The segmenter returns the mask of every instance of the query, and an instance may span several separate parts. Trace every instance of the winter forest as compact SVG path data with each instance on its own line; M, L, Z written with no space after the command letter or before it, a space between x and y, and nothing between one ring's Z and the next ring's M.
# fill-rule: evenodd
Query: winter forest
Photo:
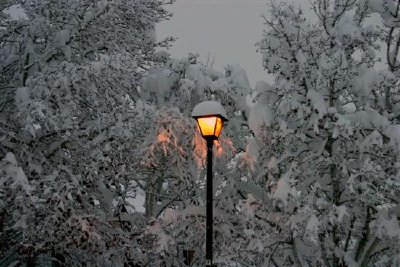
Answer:
M167 9L175 0L0 0L0 266L205 266L206 145L190 112L200 101L215 100L225 108L229 118L214 146L214 218L214 259L216 266L299 267L333 267L400 266L400 0L310 0L310 10L305 14L304 6L286 1L270 1L259 20L264 29L254 47L262 60L265 76L272 75L273 81L259 81L251 88L245 68L228 62L224 69L216 69L210 60L201 60L196 51L176 59L167 50L174 45L175 37L158 40L155 25L174 16ZM24 15L16 18L11 10L18 10Z

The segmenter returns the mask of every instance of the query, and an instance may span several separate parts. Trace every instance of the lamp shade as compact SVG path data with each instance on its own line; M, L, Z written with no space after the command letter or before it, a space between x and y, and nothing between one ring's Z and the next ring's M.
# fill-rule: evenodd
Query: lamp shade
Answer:
M205 101L196 105L192 113L192 117L196 119L200 129L203 138L208 139L218 139L222 129L224 121L228 121L226 113L222 105L217 102L213 101Z

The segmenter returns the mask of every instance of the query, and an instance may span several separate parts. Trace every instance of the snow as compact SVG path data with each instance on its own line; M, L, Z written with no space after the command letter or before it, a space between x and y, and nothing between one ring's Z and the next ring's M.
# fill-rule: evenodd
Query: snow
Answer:
M379 13L383 12L384 10L383 1L369 1L368 4L372 11Z
M169 223L176 223L178 220L180 213L173 209L169 208L167 208L163 213L162 215L161 215L164 221L164 222Z
M397 237L398 239L400 236L400 229L398 220L396 216L390 216L387 214L387 210L382 210L379 215L378 218L371 223L371 228L373 228L376 235L381 238L387 238L385 237L393 238Z
M302 111L300 104L302 96L296 93L295 93L288 98L283 98L282 101L279 106L279 110L280 114L287 114L294 110L299 109L299 115Z
M360 147L360 149L362 152L367 150L374 145L378 145L376 146L381 147L383 146L383 140L382 136L378 131L374 130L372 133L367 136L361 144Z
M359 93L362 97L369 97L371 92L371 90L375 85L378 80L378 75L377 71L371 68L366 69L360 70L359 76L355 78L353 82L354 90Z
M340 222L342 222L344 217L350 217L347 211L347 210L346 206L342 205L340 206L335 206L336 213L337 217L337 220Z
M384 128L382 133L386 136L390 138L390 144L398 149L399 152L400 150L400 125L390 125Z
M307 94L307 99L311 99L311 103L315 110L319 113L319 117L322 118L326 113L327 115L327 105L322 95L318 92L314 90L309 90Z
M18 163L16 159L14 154L10 152L8 152L3 160L3 161L8 163L8 164L5 169L9 176L9 177L6 176L7 179L12 179L13 181L11 188L15 189L20 186L26 193L30 193L32 190L32 188L29 182L27 177L22 168L18 166Z
M6 156L3 160L15 166L18 166L18 164L14 154L10 152L9 151L6 155Z
M195 106L192 113L192 117L198 117L212 115L220 115L224 118L222 119L228 120L228 117L224 108L221 104L215 101L205 101L200 103Z
M248 120L248 124L250 129L257 135L260 133L261 128L263 125L268 126L270 126L273 120L273 117L272 112L269 106L269 105L268 105L260 103L257 104L251 108Z
M278 171L278 163L276 157L271 157L269 161L268 160L267 168L272 171Z
M254 218L254 214L259 205L255 198L252 194L248 194L246 199L242 201L242 210L246 216L246 217L250 218Z
M168 51L164 50L159 50L161 51L157 51L154 56L155 56L157 60L163 61L167 61L170 56L170 53Z
M212 81L211 86L212 91L216 92L217 91L221 91L225 93L227 93L229 87L229 83L227 79L225 78L219 78L218 80Z
M28 227L27 220L27 215L25 214L23 214L19 220L11 227L15 229L21 228L22 229L26 229Z
M251 169L251 170L255 170L255 164L257 163L259 155L259 148L257 142L255 138L251 138L246 146L245 158Z
M169 94L172 83L170 76L171 76L171 71L167 69L161 69L163 70L158 70L150 72L144 81L143 91L148 93L144 96L149 99L151 97L151 93L153 93L156 97L159 104L163 104L165 101L166 96Z
M292 191L291 188L289 181L290 183L290 172L288 172L281 177L277 184L277 186L274 193L273 194L273 199L277 199L281 200L284 204L285 205L287 205L290 192Z
M348 103L343 106L342 107L343 111L346 113L352 113L356 112L357 108L354 102L349 102L351 103Z
M345 13L342 17L337 25L337 32L342 35L358 36L360 33L359 34L359 29L356 24L355 26L354 19L354 11L353 10L345 12Z
M71 35L70 31L68 29L64 29L64 30L59 31L55 38L55 42L58 43L59 46L62 47L68 43L70 41Z
M30 93L28 88L26 87L21 87L17 89L15 95L15 101L18 107L19 106L28 103L30 100Z
M180 83L181 83L180 89L186 97L190 96L192 92L192 91L196 89L196 83L194 81L187 79L181 79Z
M352 126L356 126L357 125L365 129L376 129L374 128L381 129L381 130L390 125L389 120L378 113L378 112L372 109L368 108L368 109L353 113L344 115L342 117L347 120L350 121Z
M186 70L186 78L194 81L196 84L200 94L202 94L204 91L212 82L211 78L205 75L205 71L203 67L203 66L196 64L197 65L192 64L194 65L189 65L187 69Z
M137 212L144 213L145 211L145 206L144 208L145 200L145 193L143 191L137 192L135 197L128 197L124 199L134 208L132 209L128 206L127 208L128 212Z
M28 20L29 18L26 13L24 9L18 4L14 5L13 5L3 10L3 13L10 15L11 19L14 20Z
M250 240L249 244L247 248L250 251L257 251L258 253L262 253L264 251L264 247L261 241L257 238L254 238L250 239Z
M240 86L246 88L250 88L249 82L246 71L241 67L237 64L230 64L232 65L227 65L225 68L226 77L228 77L229 81L237 86Z
M273 88L270 84L265 81L257 81L255 87L255 91L260 92L268 91L273 89Z
M318 219L313 213L310 217L310 218L307 223L305 231L305 234L313 243L318 244L318 233L320 224Z
M307 59L304 53L300 50L298 50L298 52L296 54L296 58L299 63L300 67L304 70L304 69L307 64Z
M10 267L16 267L21 265L21 261L20 260L16 260L12 262L7 266Z

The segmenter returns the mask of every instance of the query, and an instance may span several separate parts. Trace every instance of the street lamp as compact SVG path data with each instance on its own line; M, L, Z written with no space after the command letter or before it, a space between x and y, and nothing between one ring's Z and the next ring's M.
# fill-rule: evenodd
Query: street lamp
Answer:
M212 181L213 177L212 166L212 156L213 142L218 139L222 129L224 121L228 121L226 113L222 105L214 101L204 101L195 106L192 113L192 117L196 119L203 137L207 142L207 174L206 193L207 197L206 204L206 266L213 266L212 260L213 260L212 240L213 236L213 190Z

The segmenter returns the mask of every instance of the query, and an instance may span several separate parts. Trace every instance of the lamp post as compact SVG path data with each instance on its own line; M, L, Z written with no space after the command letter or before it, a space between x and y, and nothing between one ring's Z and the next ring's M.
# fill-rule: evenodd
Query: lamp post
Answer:
M213 266L213 250L212 246L213 240L213 186L212 182L213 178L212 166L213 146L213 142L218 139L222 129L224 121L228 121L226 113L222 105L214 101L204 101L195 106L192 113L192 117L196 119L203 137L207 143L207 171L206 194L206 266Z

